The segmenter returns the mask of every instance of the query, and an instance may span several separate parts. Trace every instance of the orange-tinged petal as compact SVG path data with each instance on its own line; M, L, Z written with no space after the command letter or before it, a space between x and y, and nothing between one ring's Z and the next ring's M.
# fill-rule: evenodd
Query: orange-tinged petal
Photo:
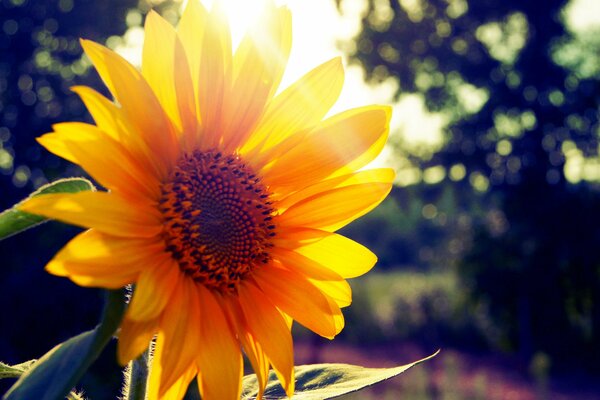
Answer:
M221 2L216 1L206 22L202 44L202 51L200 57L198 88L198 104L201 115L203 135L201 141L202 149L210 149L220 144L224 127L224 112L227 108L231 89L231 66L232 60L231 40L228 23L224 15Z
M395 178L395 174L393 170L389 168L382 168L378 169L364 170L324 180L309 186L303 189L286 196L276 203L278 210L285 210L294 204L314 195L337 188L353 185L368 183L386 183L391 184Z
M259 400L262 396L268 380L269 369L270 365L268 359L261 346L251 332L250 332L238 300L237 295L232 296L226 296L222 298L226 309L226 313L229 315L238 338L243 346L244 352L248 358L257 377L258 385L258 393L257 397Z
M144 30L145 34L142 55L142 74L156 95L162 107L180 131L182 128L175 88L175 44L176 36L175 29L155 11L151 10L148 14L146 18Z
M93 125L78 122L59 123L53 126L55 132L43 135L37 139L40 144L53 153L81 166L95 179L106 188L120 192L135 198L145 197L149 199L156 199L160 194L159 183L152 175L147 173L120 144ZM120 160L116 164L115 160Z
M203 398L209 399L238 400L241 395L241 382L243 374L243 361L241 353L240 344L231 330L223 309L216 299L214 294L201 285L197 285L198 300L201 305L201 329L199 333L201 345L197 359L198 367L200 371L199 382L200 391Z
M342 314L339 308L332 309L327 299L319 290L300 274L292 271L272 266L263 267L254 272L253 277L267 297L281 310L309 329L320 335L331 339L338 333L333 316Z
M200 320L199 305L197 299L196 286L193 280L183 274L180 274L179 282L172 294L171 298L164 310L160 323L160 330L164 335L164 339L160 362L161 377L160 375L159 397L163 395L187 370L193 363L198 354L201 345L207 347L207 343L200 343ZM157 349L159 344L157 341Z
M234 71L233 75L234 81L231 98L231 106L227 109L229 122L226 126L223 140L226 150L234 151L245 141L263 112L265 104L269 100L280 81L289 55L291 44L291 16L289 10L285 8L274 9L272 6L265 9L263 15L246 34L234 55L233 64Z
M260 157L259 161L254 161L255 165L265 164L273 159L272 155L277 152L276 146L295 133L305 130L314 126L325 116L340 94L343 83L344 73L340 57L331 60L315 68L275 97L267 106L264 114L257 126L253 135L242 149L242 154L252 153L252 157Z
M30 198L19 205L20 210L59 220L68 223L88 228L94 228L102 232L116 236L131 237L152 237L158 235L162 230L161 217L157 209L145 204L133 202L113 193L101 192L80 192L72 194L48 194Z
M154 261L162 254L164 245L160 241L154 240L131 238L126 238L109 235L93 230L88 230L78 235L62 248L46 266L46 270L54 275L70 277L74 281L83 286L88 286L112 288L118 288L137 280L140 271L147 265L154 265Z
M367 183L338 188L312 196L292 206L279 216L279 223L283 225L321 229L327 231L334 231L344 226L355 219L365 214L377 206L390 192L392 185L381 183Z
M282 315L261 290L249 282L243 282L239 287L239 301L249 328L256 340L261 346L275 370L280 382L289 397L294 393L294 371L293 348L291 333Z
M336 335L343 330L345 324L345 320L343 315L340 309L340 304L329 296L325 295L325 298L328 304L333 321L335 331Z
M338 171L350 172L363 166L367 162L372 161L381 151L386 140L389 127L390 108L386 106L369 106L343 112L328 119L315 128L299 145L291 149L276 160L265 173L265 178L271 185L301 188L317 182ZM361 164L356 164L357 159Z
M319 240L309 242L295 243L292 240L279 242L283 245L287 245L296 252L325 266L338 274L344 278L352 278L363 275L367 272L375 265L377 258L370 250L358 243L341 235L332 233L323 237Z
M264 393L268 380L270 364L261 346L249 332L245 331L239 336L244 348L245 353L249 360L257 377L258 387L257 399L261 399Z
M125 317L121 324L119 334L118 332L117 354L118 360L120 365L125 366L128 362L137 358L149 347L150 343L158 328L158 319L142 321L132 321Z
M82 40L81 44L84 50L93 63L101 77L115 98L119 102L127 119L136 130L129 133L128 141L135 141L137 137L141 137L151 154L145 153L149 163L160 177L165 178L173 161L177 158L177 143L175 131L165 114L160 104L149 85L135 68L120 56L102 45L86 40Z
M127 317L132 320L137 321L155 319L163 310L168 302L175 287L179 279L181 272L177 263L169 254L164 254L153 267L147 266L140 273L131 301L127 310Z
M291 331L293 325L294 319L290 316L284 312L283 312L280 310L279 310L285 322L288 329L289 330Z

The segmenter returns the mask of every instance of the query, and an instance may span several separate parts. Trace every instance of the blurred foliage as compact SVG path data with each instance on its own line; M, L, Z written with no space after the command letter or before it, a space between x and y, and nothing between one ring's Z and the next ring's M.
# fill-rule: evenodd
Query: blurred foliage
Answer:
M425 173L434 169L441 178L434 184L422 183L393 192L394 203L387 208L403 214L388 224L380 217L378 231L414 229L419 238L406 240L402 233L393 237L399 248L416 249L410 240L431 240L423 233L438 217L426 218L444 207L445 194L452 191L456 207L445 215L448 229L437 229L439 258L451 261L440 248L451 247L452 240L463 237L464 250L454 257L460 278L468 294L470 307L487 307L503 339L499 341L505 349L517 350L527 359L539 350L556 359L596 369L600 349L594 341L600 334L600 254L596 250L600 240L600 163L599 158L600 44L596 30L581 31L570 25L565 12L571 5L565 0L538 2L511 0L369 0L361 31L353 43L345 44L353 62L362 64L370 81L396 83L398 99L408 94L418 95L431 113L442 115L447 123L440 148L427 151L408 151L403 138L396 141L397 154ZM424 198L427 203L421 208L424 220L400 228L394 225L415 217L419 212L401 207L412 202L417 210ZM462 235L455 222L464 214L470 217L470 234ZM417 257L414 265L424 265ZM341 11L345 2L338 0Z
M390 343L396 341L406 341L417 342L428 349L434 349L442 344L448 346L467 347L471 350L482 350L499 345L500 330L490 319L488 311L485 307L473 307L468 304L466 294L460 290L460 284L457 277L452 271L424 272L407 270L387 273L373 273L352 284L354 295L353 305L345 313L347 321L353 328L342 332L342 337L351 342L366 344Z
M102 92L105 88L82 52L78 40L81 36L114 47L125 44L128 32L140 27L145 13L152 7L159 8L167 15L176 15L179 5L168 1L122 0L0 0L0 209L9 208L37 188L60 177L80 176L84 173L75 166L47 152L34 141L36 137L51 130L51 125L58 122L89 120L89 116L82 103L68 88L75 85L89 85ZM39 357L55 345L95 325L101 310L102 298L99 292L78 287L66 280L51 276L43 270L45 263L80 229L50 222L41 228L1 241L2 267L0 271L0 299L5 305L0 316L0 359L11 364ZM98 398L115 398L119 394L120 377L112 347L92 368L81 382L87 393ZM0 394L8 388L8 379L0 382Z

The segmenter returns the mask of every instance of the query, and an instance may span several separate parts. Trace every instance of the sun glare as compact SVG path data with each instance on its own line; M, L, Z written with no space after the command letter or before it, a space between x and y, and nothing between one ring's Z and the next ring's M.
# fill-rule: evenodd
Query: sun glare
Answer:
M245 0L221 0L225 12L229 21L232 37L233 48L235 48L250 25L257 20L265 6L266 0L255 0L251 1ZM213 0L200 0L208 10L212 7ZM184 6L188 2L184 1Z

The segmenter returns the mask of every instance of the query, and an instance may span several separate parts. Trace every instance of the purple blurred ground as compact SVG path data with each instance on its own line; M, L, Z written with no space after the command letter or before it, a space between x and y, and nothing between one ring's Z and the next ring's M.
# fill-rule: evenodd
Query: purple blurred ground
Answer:
M453 349L443 349L436 358L414 367L398 377L355 394L342 398L353 399L396 399L401 398L415 400L441 399L446 400L478 399L485 400L600 400L600 382L594 382L592 378L577 375L535 379L529 371L529 367L521 363L515 358L499 355L473 355ZM390 367L406 364L434 353L437 349L426 349L415 344L405 343L396 345L359 348L335 341L327 343L317 343L299 342L295 344L296 364L319 363L346 363L372 367Z

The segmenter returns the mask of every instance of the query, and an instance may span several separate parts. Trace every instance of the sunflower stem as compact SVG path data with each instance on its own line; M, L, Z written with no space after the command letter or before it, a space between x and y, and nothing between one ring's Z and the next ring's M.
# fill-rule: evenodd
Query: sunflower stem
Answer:
M126 374L128 382L126 382L127 387L126 400L144 400L146 396L146 391L148 378L149 364L149 348L143 352L141 356L130 362L127 373Z

